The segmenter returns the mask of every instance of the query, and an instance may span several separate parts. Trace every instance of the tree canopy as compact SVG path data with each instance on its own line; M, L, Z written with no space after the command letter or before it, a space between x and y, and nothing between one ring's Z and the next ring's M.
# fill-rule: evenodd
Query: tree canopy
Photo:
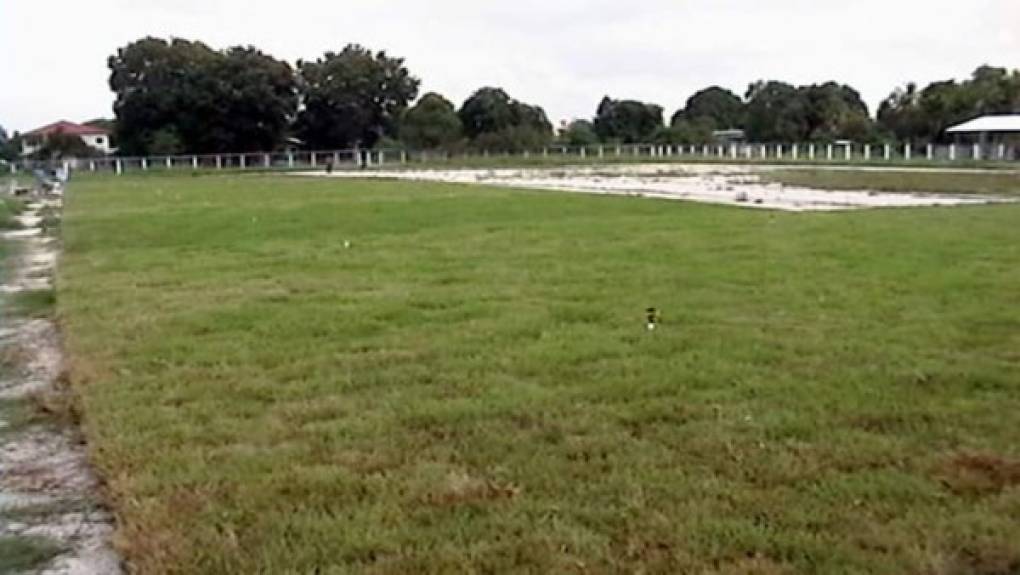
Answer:
M607 96L599 104L594 122L594 129L596 133L603 141L628 143L649 142L663 126L663 108L657 105L631 100L615 100Z
M472 94L464 103L458 113L465 133L475 147L504 151L516 151L546 145L552 139L552 126L542 108L524 103L510 97L502 88L484 87Z
M303 102L296 126L298 135L311 147L326 149L357 146L372 147L383 137L396 137L399 120L410 103L417 97L420 81L409 72L401 58L390 57L384 51L374 52L357 44L349 44L340 53L329 52L313 62L299 61L297 66Z
M448 148L460 142L463 137L463 129L460 118L457 114L455 107L451 102L439 94L433 92L426 94L411 108L405 114L399 130L400 140L405 144L416 149L431 149Z
M215 50L202 43L180 39L143 38L122 48L109 58L110 86L115 94L115 121L101 120L99 125L110 128L121 152L126 155L266 151L281 147L292 134L302 139L306 147L324 149L402 145L424 149L470 146L479 149L514 151L543 146L553 140L552 125L541 107L516 100L499 87L483 87L467 98L459 109L438 93L428 93L414 104L421 82L407 69L404 60L354 44L311 61L298 61L295 68L250 46ZM896 89L881 105L874 120L857 90L836 82L797 86L773 79L751 83L743 98L720 86L711 86L693 94L665 127L662 107L652 103L603 97L593 118L570 122L558 138L569 146L602 143L706 143L714 140L713 131L740 127L751 141L774 142L899 139L925 143L944 139L947 126L985 114L1020 113L1020 71L981 65L966 81L944 80L922 88L912 83ZM0 154L17 157L12 138L0 145Z
M684 108L678 111L672 118L671 125L675 126L683 120L690 122L701 120L709 120L713 129L724 129L743 128L745 123L745 109L744 102L735 94L716 85L698 92L688 99Z
M291 67L251 47L237 47L218 52L199 42L145 38L120 49L109 59L110 85L115 94L116 136L122 151L127 154L246 151L271 149L283 139L297 106L296 84Z

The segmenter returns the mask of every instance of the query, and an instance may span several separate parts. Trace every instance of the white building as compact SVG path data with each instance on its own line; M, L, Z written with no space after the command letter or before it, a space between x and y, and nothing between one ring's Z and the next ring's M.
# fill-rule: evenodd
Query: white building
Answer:
M80 137L84 143L103 154L111 154L114 150L111 145L110 136L108 131L98 127L78 124L66 121L59 121L24 134L22 138L22 155L27 156L41 148L48 138L54 134L60 133Z

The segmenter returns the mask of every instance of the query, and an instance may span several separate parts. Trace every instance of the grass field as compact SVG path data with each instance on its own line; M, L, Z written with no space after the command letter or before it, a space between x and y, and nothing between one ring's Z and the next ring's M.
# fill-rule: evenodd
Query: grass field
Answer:
M57 304L87 434L121 524L120 545L138 573L704 572L709 573L1014 573L1020 563L1020 206L790 214L651 200L424 184L250 177L104 178L77 181L68 196ZM646 332L643 311L650 305L663 311L661 330Z
M949 173L914 171L885 171L881 172L852 170L800 169L786 169L764 174L764 179L789 185L838 190L857 190L866 189L895 192L918 192L1020 197L1020 172L991 174L987 173Z

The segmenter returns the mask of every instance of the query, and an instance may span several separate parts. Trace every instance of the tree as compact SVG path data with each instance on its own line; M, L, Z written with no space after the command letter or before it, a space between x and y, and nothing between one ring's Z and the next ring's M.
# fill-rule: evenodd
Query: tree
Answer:
M434 149L451 147L461 140L463 136L462 124L453 104L442 96L436 93L427 93L411 108L405 114L399 130L400 138L405 144L415 149Z
M650 141L663 126L663 111L662 107L633 100L614 100L606 95L599 105L594 123L594 130L602 141L611 142L633 143L646 142Z
M747 135L750 140L761 142L791 142L800 141L807 132L807 108L805 100L800 92L794 86L778 81L759 81L749 87L746 95L747 105Z
M201 43L178 39L168 41L147 37L121 48L109 60L111 89L115 92L116 136L121 152L127 154L149 154L159 136L160 147L166 150L169 134L175 135L178 150L203 153L264 150L273 149L282 142L297 107L296 81L289 65L264 54L252 47L237 47L218 52Z
M587 120L573 120L560 135L560 141L565 145L578 147L581 146L590 146L599 143L598 135L595 132L592 122Z
M710 120L714 129L720 129L743 128L745 121L745 104L737 95L716 85L698 92L688 99L684 109L677 112L672 118L671 125L675 125L683 120L693 121L706 119Z
M466 135L471 139L472 145L479 149L506 151L519 151L544 146L552 139L552 126L542 108L523 103L512 98L503 89L486 87L477 91L465 101L458 113Z
M360 145L371 148L382 137L396 137L398 122L410 102L417 97L420 81L411 75L401 58L391 58L383 51L375 52L351 43L339 53L328 52L321 58L313 62L298 62L298 70L303 99L303 108L297 119L297 134L310 146L320 148L339 148Z
M802 139L806 141L832 141L838 139L847 139L857 141L869 141L873 139L874 132L866 103L862 99L857 91L846 85L840 85L834 82L829 82L824 84L802 87L798 90L805 102L805 131Z

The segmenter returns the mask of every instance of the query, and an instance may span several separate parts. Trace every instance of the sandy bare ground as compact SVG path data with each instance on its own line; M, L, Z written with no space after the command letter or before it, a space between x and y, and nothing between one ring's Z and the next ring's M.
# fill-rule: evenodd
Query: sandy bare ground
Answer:
M44 539L55 543L62 551L38 572L48 575L115 575L122 572L120 562L110 543L114 519L102 506L97 496L99 484L88 463L86 450L77 431L46 421L19 426L0 417L0 537ZM0 348L10 362L0 380L0 401L30 401L44 396L57 397L66 392L58 386L63 358L56 326L50 319L4 319L0 334ZM34 203L18 219L23 229L3 234L2 240L18 243L19 253L0 288L0 299L21 292L50 288L57 257L55 241L43 234L41 212L45 207L60 208L60 198L48 198Z
M566 167L562 168L472 170L380 170L321 172L299 172L304 176L348 178L374 178L476 184L519 188L680 200L754 208L793 211L826 211L889 207L917 207L971 205L1012 201L994 197L940 195L920 193L892 193L869 190L849 191L832 191L763 182L762 175L775 167L762 166L693 164L640 164Z

